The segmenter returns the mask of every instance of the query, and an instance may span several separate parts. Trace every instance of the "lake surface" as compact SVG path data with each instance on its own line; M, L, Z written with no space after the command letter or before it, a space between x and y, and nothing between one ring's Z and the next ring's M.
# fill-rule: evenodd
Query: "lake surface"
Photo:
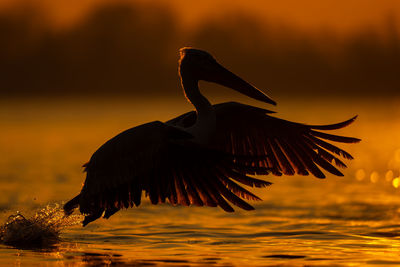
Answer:
M153 206L146 200L140 207L119 212L108 220L100 219L84 228L78 225L64 229L61 242L50 250L21 250L0 244L0 266L63 266L113 264L136 266L166 265L171 266L201 266L205 265L226 266L368 266L400 265L400 178L400 113L400 99L378 99L356 100L326 99L278 99L277 117L313 124L331 123L345 120L358 113L359 117L354 124L336 133L363 138L362 143L344 146L356 159L344 162L350 167L344 171L345 177L328 176L324 181L310 177L263 177L274 183L270 188L253 190L264 200L253 204L257 210L249 212L238 210L230 215L218 208L172 207L168 204ZM63 99L0 100L0 218L2 223L17 210L28 215L49 204L67 201L79 192L84 179L81 166L101 144L124 129L153 120L166 120L192 108L181 99ZM217 103L227 99L217 98Z

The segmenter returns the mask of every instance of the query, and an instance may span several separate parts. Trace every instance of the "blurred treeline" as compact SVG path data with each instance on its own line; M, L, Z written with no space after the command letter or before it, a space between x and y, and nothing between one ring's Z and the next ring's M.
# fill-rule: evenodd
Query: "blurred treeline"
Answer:
M262 26L248 14L227 14L219 19L208 20L191 32L184 32L168 8L149 5L117 5L99 6L81 21L66 29L55 29L39 10L31 8L14 10L0 15L0 96L65 95L179 95L177 71L178 48L184 46L194 46L208 50L224 65L261 89L269 89L272 95L342 95L367 96L400 94L400 47L399 32L393 17L388 16L385 29L380 32L366 28L352 35L340 36L328 31L313 34L298 32L293 28L282 26Z

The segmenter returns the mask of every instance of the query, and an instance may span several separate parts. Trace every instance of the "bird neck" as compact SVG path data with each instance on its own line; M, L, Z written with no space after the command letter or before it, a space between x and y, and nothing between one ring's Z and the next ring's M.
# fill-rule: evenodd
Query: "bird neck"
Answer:
M193 78L189 76L181 75L181 80L184 91L186 97L189 101L196 109L197 117L196 123L192 126L186 129L189 132L194 135L198 142L203 143L208 143L210 139L214 133L216 129L216 119L215 112L213 107L206 97L202 95L199 89L198 83L198 79Z

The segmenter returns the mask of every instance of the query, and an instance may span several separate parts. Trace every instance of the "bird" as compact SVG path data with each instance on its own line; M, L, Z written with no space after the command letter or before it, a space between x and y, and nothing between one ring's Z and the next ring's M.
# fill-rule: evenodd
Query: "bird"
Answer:
M107 219L121 209L139 206L143 195L149 198L152 204L164 203L168 201L171 205L220 207L227 212L234 212L233 205L245 210L255 209L247 202L262 200L249 190L253 187L267 187L273 184L260 178L270 174L278 176L285 175L312 175L318 178L326 178L323 170L337 176L344 176L337 168L346 168L345 163L339 158L354 159L349 153L332 143L357 143L361 139L343 136L324 132L342 128L352 123L357 116L343 122L326 125L310 125L288 121L273 116L274 111L236 102L227 102L212 105L199 89L199 81L212 82L230 88L256 100L275 106L276 102L265 93L222 66L211 54L206 51L191 47L184 47L179 50L179 63L178 72L185 96L196 109L165 122L155 121L134 127L122 132L100 146L87 163L83 165L86 178L80 193L64 205L64 212L68 217L77 207L84 216L83 226L102 217Z

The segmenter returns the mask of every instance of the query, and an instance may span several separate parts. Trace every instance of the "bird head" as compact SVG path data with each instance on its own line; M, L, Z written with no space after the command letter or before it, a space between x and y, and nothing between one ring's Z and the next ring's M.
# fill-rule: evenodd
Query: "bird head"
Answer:
M202 80L216 83L235 90L245 95L257 100L276 105L276 102L264 93L238 76L228 70L218 63L214 57L206 51L188 47L184 47L179 50L180 54L179 65L179 73L182 78L189 78L197 81Z

